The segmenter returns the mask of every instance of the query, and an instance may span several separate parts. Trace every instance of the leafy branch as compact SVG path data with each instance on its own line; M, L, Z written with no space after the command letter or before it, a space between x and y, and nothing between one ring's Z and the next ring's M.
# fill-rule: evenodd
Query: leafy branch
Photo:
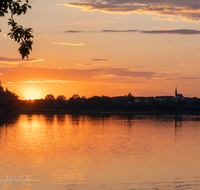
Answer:
M3 17L10 9L11 14L11 18L9 20L8 25L10 25L12 27L10 31L10 33L6 34L12 39L13 39L19 43L20 45L19 49L18 49L20 54L21 54L23 60L26 56L28 59L28 56L32 50L33 40L33 34L32 36L33 31L32 28L23 28L23 26L17 24L14 19L14 15L17 15L26 14L28 8L31 8L30 4L29 0L25 0L25 4L21 4L21 0L15 0L17 1L9 0L0 0L0 16ZM0 31L1 33L1 29Z

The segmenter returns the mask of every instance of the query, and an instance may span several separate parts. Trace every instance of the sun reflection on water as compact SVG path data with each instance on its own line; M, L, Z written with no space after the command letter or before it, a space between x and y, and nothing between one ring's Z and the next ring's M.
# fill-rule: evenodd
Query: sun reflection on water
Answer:
M90 116L41 114L25 115L19 115L17 120L8 126L5 125L0 128L0 138L1 142L0 153L0 177L6 175L12 176L21 175L27 175L32 178L38 178L43 182L34 186L34 184L23 184L23 189L28 188L42 190L43 187L51 187L48 189L59 189L63 190L73 184L73 189L91 189L112 188L114 189L137 188L149 189L146 187L156 187L164 188L166 183L173 189L178 182L175 178L179 178L183 185L193 183L198 187L198 182L194 182L195 177L200 177L200 168L199 164L200 154L195 150L200 142L199 136L200 134L199 121L178 121L175 127L173 117L168 119L150 116L136 116L132 117L120 116ZM4 189L9 188L14 188L12 184L2 184ZM20 189L22 186L19 185L16 190Z

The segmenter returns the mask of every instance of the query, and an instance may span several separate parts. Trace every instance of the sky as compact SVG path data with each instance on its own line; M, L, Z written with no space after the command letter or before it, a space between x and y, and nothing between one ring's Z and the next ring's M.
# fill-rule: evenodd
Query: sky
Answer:
M20 96L20 99L33 98L43 98L48 94L52 94L56 97L59 95L64 95L69 99L74 93L88 98L92 96L117 96L126 95L130 92L134 96L158 96L165 95L174 96L175 87L178 86L178 93L182 93L185 97L200 97L200 47L200 0L80 0L35 0L31 2L32 9L29 9L25 15L15 16L15 20L20 24L27 28L33 28L34 41L33 48L28 60L22 60L18 51L19 45L8 37L6 36L10 29L7 24L10 13L5 17L1 17L0 27L2 31L0 34L0 79L3 86Z

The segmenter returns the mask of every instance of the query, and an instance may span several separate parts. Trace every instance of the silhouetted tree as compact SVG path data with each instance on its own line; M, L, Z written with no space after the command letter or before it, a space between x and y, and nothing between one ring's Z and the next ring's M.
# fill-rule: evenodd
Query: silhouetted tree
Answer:
M18 96L14 93L10 91L6 88L6 90L5 91L1 91L0 94L0 108L3 110L9 111L16 110L18 108L20 101L18 100Z
M59 95L57 98L58 101L65 101L66 99L67 98L63 95Z
M64 95L59 95L57 98L57 108L64 109L66 108L66 100L65 102L66 98Z
M131 93L129 93L126 97L128 101L134 101L134 95L133 97Z
M49 94L45 96L45 100L55 100L55 97L51 94Z
M77 94L75 94L70 98L75 99L76 99L81 97Z
M70 99L69 97L68 104L69 109L81 109L82 105L81 99L79 95L78 94L74 94Z
M16 100L20 97L14 93L10 91L6 88L6 89L5 93L4 91L6 99L9 100Z
M132 94L129 92L130 93L126 96L128 97L132 97Z

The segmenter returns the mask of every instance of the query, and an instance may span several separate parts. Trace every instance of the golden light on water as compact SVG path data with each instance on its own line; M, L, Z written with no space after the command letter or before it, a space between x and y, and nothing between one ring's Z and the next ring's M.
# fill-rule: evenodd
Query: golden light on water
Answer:
M25 99L29 100L40 99L41 97L41 96L40 92L34 89L29 89L25 91L24 95Z

